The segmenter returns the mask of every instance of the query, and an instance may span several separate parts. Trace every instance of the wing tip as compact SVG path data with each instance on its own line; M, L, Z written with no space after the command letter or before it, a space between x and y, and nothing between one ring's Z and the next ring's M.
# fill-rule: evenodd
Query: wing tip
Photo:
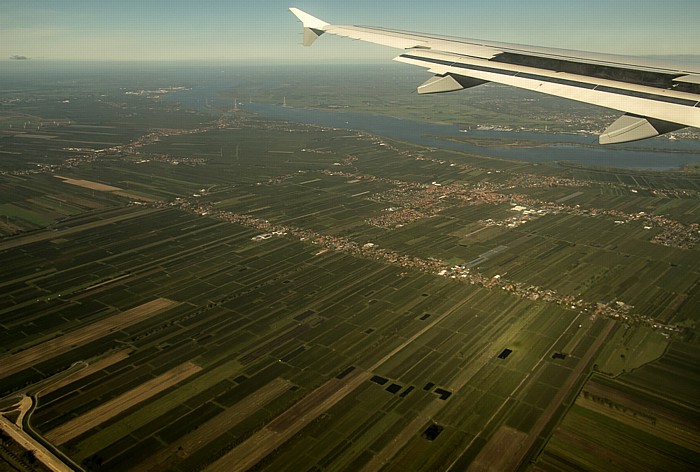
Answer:
M310 46L319 36L323 34L325 29L329 24L295 7L290 7L289 9L291 13L295 15L303 24L304 38L303 42L304 46Z
M293 14L302 22L304 27L316 30L323 30L330 25L322 20L307 13L295 7L290 7L289 11Z

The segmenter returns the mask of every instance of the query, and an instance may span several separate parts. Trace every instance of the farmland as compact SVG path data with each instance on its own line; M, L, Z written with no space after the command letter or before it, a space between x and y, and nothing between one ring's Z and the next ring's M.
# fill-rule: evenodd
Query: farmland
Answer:
M267 120L246 112L193 111L170 101L129 94L107 81L103 90L70 91L70 103L56 102L68 92L45 89L33 103L17 102L3 110L0 219L2 269L0 311L0 392L5 395L27 394L35 404L24 426L85 470L473 470L525 468L536 470L586 469L695 470L700 462L698 420L700 269L699 176L690 173L627 171L508 161L397 142L364 133ZM30 131L9 131L29 117L43 124ZM167 85L150 76L142 87Z

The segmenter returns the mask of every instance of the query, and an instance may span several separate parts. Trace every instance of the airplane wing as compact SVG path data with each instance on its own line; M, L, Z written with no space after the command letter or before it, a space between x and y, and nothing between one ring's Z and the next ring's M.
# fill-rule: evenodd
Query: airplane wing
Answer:
M601 144L623 143L652 137L688 126L700 128L700 68L640 58L484 41L363 26L331 25L296 8L289 9L304 25L304 45L309 46L324 33L375 43L403 50L394 60L427 68L434 76L416 89L421 94L456 91L488 82L495 82L610 108L624 112L622 116L608 127L598 139Z

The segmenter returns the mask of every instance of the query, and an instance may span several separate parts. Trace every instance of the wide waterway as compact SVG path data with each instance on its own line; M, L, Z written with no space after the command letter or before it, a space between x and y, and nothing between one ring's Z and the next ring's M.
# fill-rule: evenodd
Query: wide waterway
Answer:
M590 135L527 131L463 130L454 125L413 121L394 117L342 110L327 110L285 107L278 105L247 103L238 106L270 119L297 122L325 127L364 131L375 135L430 147L462 151L485 156L532 162L566 161L581 165L633 169L670 170L691 163L700 163L700 141L682 139L672 140L664 137L628 144L624 146L602 146L597 143L597 136ZM224 88L215 84L169 94L166 99L179 102L185 107L205 111L205 104L231 106L231 101L222 101L217 94ZM489 140L489 145L453 141L466 139ZM512 143L518 143L516 147L508 147Z

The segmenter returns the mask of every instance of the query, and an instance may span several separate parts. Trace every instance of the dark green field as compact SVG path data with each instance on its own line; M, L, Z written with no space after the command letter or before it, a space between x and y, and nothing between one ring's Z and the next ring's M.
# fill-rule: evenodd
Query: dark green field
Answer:
M0 142L0 256L3 262L0 309L0 393L29 393L38 404L27 421L36 434L53 438L57 449L88 470L464 470L468 468L558 470L654 467L673 457L673 470L695 470L700 462L698 412L700 291L699 176L690 174L619 171L509 162L392 142L359 133L266 121L249 114L206 114L106 86L104 93L72 91L65 110L57 108L58 90L7 109ZM42 122L66 120L32 130L33 138L9 130L10 117L34 115ZM112 407L87 430L66 431L65 425L87 421L102 404ZM142 87L175 85L150 77ZM163 380L163 389L149 393L142 387ZM168 375L186 371L171 386Z

